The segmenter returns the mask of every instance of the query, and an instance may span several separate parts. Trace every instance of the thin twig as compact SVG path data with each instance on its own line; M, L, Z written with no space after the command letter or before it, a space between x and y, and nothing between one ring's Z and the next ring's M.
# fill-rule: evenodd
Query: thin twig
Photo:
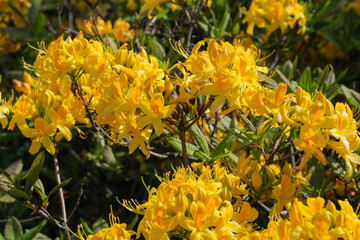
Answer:
M83 194L84 187L86 179L86 175L83 179L83 180L80 187L77 199L74 207L69 215L68 220L72 217L75 212L80 204L81 198Z
M60 200L62 216L64 224L66 225L67 221L67 217L66 210L65 202L62 188L60 188L58 192L58 193ZM57 153L58 155L58 147L56 147L56 150L54 155L51 156L53 156L55 172L56 180L58 185L61 184L60 172L59 167L58 158ZM69 239L70 240L70 235L68 229L64 226L63 230L65 235L65 239Z
M32 221L41 219L41 216L34 216L36 217L26 218L28 219L22 219L18 221L21 223L25 223L30 222ZM0 219L0 223L5 223L9 221L11 219L9 218L7 219Z
M294 152L281 158L275 160L270 163L275 163L288 159L289 157L293 157L292 158L296 155L300 153L300 151L298 150Z
M268 159L266 159L266 164L268 165L272 163L273 161L273 159L275 155L278 151L280 147L280 145L279 144L282 138L282 135L280 134L275 141L274 145L273 150L270 155Z
M183 112L181 115L179 126L178 125L179 131L179 137L181 141L182 147L182 153L184 160L184 164L186 168L189 166L189 162L187 154L186 144L185 137L185 133L187 130L185 126L185 118Z

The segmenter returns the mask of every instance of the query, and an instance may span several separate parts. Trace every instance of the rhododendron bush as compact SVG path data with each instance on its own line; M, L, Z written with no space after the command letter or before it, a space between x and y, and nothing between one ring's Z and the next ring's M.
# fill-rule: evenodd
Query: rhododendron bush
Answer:
M0 2L0 18L1 84L0 101L1 145L0 206L3 228L0 239L310 239L360 239L360 142L359 125L360 87L357 81L360 77L360 32L359 1L341 1L255 0L251 1L187 0L72 1L16 0Z

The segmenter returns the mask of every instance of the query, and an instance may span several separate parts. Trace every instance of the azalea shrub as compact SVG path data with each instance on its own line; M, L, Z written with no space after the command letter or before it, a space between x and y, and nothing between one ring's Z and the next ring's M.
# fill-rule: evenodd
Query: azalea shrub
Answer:
M335 1L261 0L245 1L193 0L63 1L2 1L0 13L1 88L0 97L1 148L0 209L5 222L0 238L9 239L287 239L360 239L360 148L359 119L360 93L359 78L360 28L360 1Z

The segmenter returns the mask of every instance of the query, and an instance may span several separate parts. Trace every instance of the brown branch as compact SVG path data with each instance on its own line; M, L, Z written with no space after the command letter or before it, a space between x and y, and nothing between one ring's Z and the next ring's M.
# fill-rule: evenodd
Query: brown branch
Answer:
M66 240L70 240L70 234L68 230L65 226L67 222L67 215L66 210L65 201L62 188L60 188L58 192L58 193L60 200L62 216L64 224L65 224L63 230L65 236L64 236ZM56 150L54 155L53 155L55 173L56 179L58 185L61 184L60 172L59 167L58 158L57 153L58 155L58 147L56 147Z
M69 215L68 219L70 219L73 215L77 209L80 204L81 198L83 194L84 187L86 179L86 176L85 176L81 184L77 199L74 207Z

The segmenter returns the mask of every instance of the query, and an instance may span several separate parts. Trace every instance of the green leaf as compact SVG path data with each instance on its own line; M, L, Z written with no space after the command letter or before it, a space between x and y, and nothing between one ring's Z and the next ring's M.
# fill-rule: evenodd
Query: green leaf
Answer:
M93 232L97 232L101 229L104 228L108 228L109 226L105 220L101 218L98 218L96 222L93 224L92 229Z
M4 195L0 196L0 202L3 203L12 203L16 201L17 200L6 193L0 193ZM0 239L1 240L1 237Z
M5 170L11 177L16 178L21 172L23 168L23 164L21 160L18 160L8 166Z
M9 173L4 170L0 168L0 174L1 172L0 179L0 189L1 189L5 191L9 188L9 184L10 185L16 186L16 184L15 180L11 177Z
M89 235L91 234L92 236L94 232L92 231L84 219L80 218L80 221L82 226L85 231L86 234Z
M252 133L256 134L256 129L250 120L242 113L239 114L241 115L239 115L244 124L248 127L247 128L251 130L252 132Z
M21 225L19 221L13 215L10 220L7 223L5 227L4 234L5 239L8 240L20 240L23 235L23 230Z
M29 195L25 192L14 187L14 188L9 189L7 192L8 194L17 199L22 199L29 200L31 199Z
M219 24L220 30L219 34L221 35L225 32L226 33L225 31L229 21L230 17L230 13L227 12L229 11L225 11L225 12Z
M8 35L18 40L31 41L33 40L31 34L27 28L8 27L3 27L5 28L0 28L0 32L4 35Z
M36 19L39 14L39 9L42 4L42 1L40 0L32 0L31 2L31 6L28 12L28 17L29 21L32 26L36 23Z
M231 150L230 147L231 146L233 145L237 138L236 136L230 133L216 146L213 152L210 156L212 159L216 159L217 156L223 153L226 147L229 147L229 151Z
M289 73L288 78L290 81L291 81L294 74L297 68L298 61L298 57L297 54L293 62L292 67Z
M289 60L288 60L280 67L282 74L283 72L284 76L289 76L291 71L292 68L293 70L293 63ZM291 78L287 78L290 80L291 80Z
M209 155L210 153L209 147L207 141L207 140L204 134L196 124L193 124L189 130L190 133L200 148L200 150Z
M313 92L311 88L312 82L311 76L311 72L310 67L306 67L300 78L300 80L298 84L302 89L308 92Z
M355 99L353 94L351 90L344 85L341 85L341 90L349 104L353 107L358 107L360 104L360 102L359 102Z
M328 162L328 164L334 173L339 176L343 178L345 178L346 174L346 170L341 166L341 164L334 159L332 158L327 158Z
M41 233L37 233L35 237L34 236L33 240L52 240L52 239L45 235Z
M6 240L1 233L0 234L0 240Z
M312 174L310 179L310 183L316 191L320 191L322 189L323 185L324 173L324 169L323 165L318 159L314 158L312 158L309 163L310 167L308 170Z
M134 230L136 225L138 221L139 215L135 215L135 216L127 227L127 230Z
M58 185L52 189L48 195L48 197L52 196L54 194L61 188L68 184L71 180L73 178L70 178L62 182Z
M155 57L159 59L163 59L165 56L166 55L165 50L161 44L154 38L153 38L150 36L148 36L148 43L152 52Z
M186 143L186 151L188 156L190 156L195 157L194 154L196 154L196 157L199 158L201 160L206 161L211 158L209 157L203 157L208 155L207 154L203 152L196 146L190 143ZM182 145L181 140L174 137L169 137L168 140L169 143L177 152L182 153Z
M32 192L31 191L32 186L35 184L38 179L39 175L43 165L45 156L44 152L40 152L42 153L39 153L32 164L30 169L28 173L28 177L26 178L25 187L25 191L28 193Z
M317 90L322 91L323 91L323 87L326 82L327 87L328 86L332 83L328 83L324 80L330 79L328 78L327 77L329 73L329 65L326 65L325 69L323 71L318 79L317 83L318 87Z
M296 89L288 79L278 70L276 70L277 73L282 81L287 84L287 85L289 89L292 93L296 93Z
M41 14L38 14L35 20L35 22L32 29L32 33L33 37L37 38L37 35L40 33L44 26L46 21L45 15L43 13L39 13Z
M26 229L24 234L21 239L22 240L33 240L35 237L42 229L46 224L48 222L45 220L43 220L40 224L30 229Z

